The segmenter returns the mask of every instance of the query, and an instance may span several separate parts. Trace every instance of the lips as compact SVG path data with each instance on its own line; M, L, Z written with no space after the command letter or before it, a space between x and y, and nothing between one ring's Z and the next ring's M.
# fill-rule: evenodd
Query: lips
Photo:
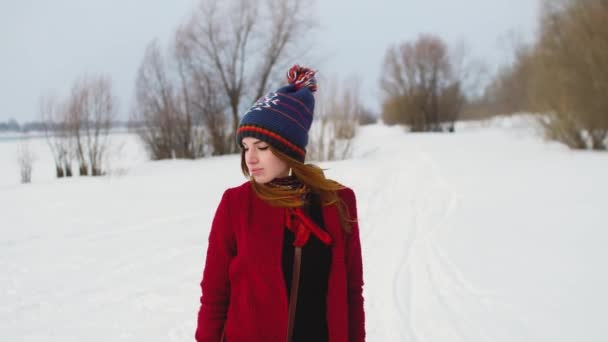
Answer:
M259 173L264 169L259 168L257 169L251 169L251 171L249 171L253 174L257 174Z

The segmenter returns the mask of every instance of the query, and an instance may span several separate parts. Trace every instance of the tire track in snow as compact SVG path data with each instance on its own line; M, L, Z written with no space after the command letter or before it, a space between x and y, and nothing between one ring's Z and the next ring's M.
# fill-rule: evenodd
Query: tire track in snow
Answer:
M450 219L457 210L461 197L452 188L442 175L439 167L429 154L413 143L416 165L410 201L410 224L402 255L394 273L393 286L395 302L399 317L406 324L400 331L400 341L493 341L509 335L494 331L501 325L491 323L491 317L495 317L498 309L510 311L508 305L500 301L498 294L478 289L468 281L457 265L453 263L438 241L438 236L446 233L451 228ZM407 181L402 181L403 186L392 185L391 189L403 188L408 189ZM489 324L479 325L480 317Z
M394 272L393 285L394 296L401 320L406 323L400 340L407 341L428 341L425 331L421 329L425 323L425 317L419 313L418 304L423 298L424 293L420 291L420 281L418 276L421 264L418 260L420 247L436 227L432 220L434 212L440 203L435 200L433 189L435 180L430 184L426 181L430 175L428 164L417 150L413 152L416 168L413 177L414 185L410 186L409 211L410 215L409 230L409 237L404 246L404 251Z
M410 200L403 198L403 179L412 179L413 165L406 160L394 159L395 151L390 153L374 156L374 163L385 164L385 159L390 159L394 161L390 169L374 167L364 170L366 183L358 189L364 195L359 197L359 203L362 232L362 245L364 254L366 286L365 285L366 310L377 315L368 315L366 322L368 339L372 341L398 341L402 340L413 341L411 333L404 324L403 316L395 302L394 272L398 266L404 250L404 246L408 244L410 232L404 231L409 225L401 221L409 219L405 213L409 211ZM372 217L374 222L366 222ZM398 153L403 155L403 150Z

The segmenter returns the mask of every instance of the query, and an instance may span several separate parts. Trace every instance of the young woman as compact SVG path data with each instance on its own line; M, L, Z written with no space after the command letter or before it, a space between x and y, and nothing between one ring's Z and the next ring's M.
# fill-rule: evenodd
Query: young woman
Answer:
M215 214L211 227L205 264L201 284L202 294L195 339L199 342L360 342L365 340L362 261L355 195L351 189L327 178L318 166L304 163L309 131L313 118L316 84L315 71L295 65L287 73L288 85L268 94L256 102L243 117L237 131L237 142L241 148L241 168L248 181L239 186L225 191Z

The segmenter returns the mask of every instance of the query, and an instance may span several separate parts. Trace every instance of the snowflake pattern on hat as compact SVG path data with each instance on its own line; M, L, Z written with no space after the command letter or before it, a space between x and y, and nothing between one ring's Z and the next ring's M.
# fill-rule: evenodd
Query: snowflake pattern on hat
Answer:
M278 94L275 92L270 92L263 97L258 100L250 109L250 111L260 111L264 108L270 108L274 105L275 106L279 103Z
M313 93L317 90L316 71L295 64L287 73L287 84L274 92L270 92L256 101L242 118L237 129L236 142L240 145L244 137L253 137L266 142L271 145L277 150L300 162L305 162L306 148L308 141L308 135L313 119L315 101Z

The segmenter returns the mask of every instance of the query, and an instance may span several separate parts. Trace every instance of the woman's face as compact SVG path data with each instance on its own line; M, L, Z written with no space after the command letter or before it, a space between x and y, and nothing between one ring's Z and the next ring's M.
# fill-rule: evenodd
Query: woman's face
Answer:
M287 164L272 153L269 148L269 144L265 142L252 137L246 137L242 139L242 144L244 151L244 158L250 174L254 177L255 181L263 184L271 181L275 178L288 176L289 172L289 168Z

